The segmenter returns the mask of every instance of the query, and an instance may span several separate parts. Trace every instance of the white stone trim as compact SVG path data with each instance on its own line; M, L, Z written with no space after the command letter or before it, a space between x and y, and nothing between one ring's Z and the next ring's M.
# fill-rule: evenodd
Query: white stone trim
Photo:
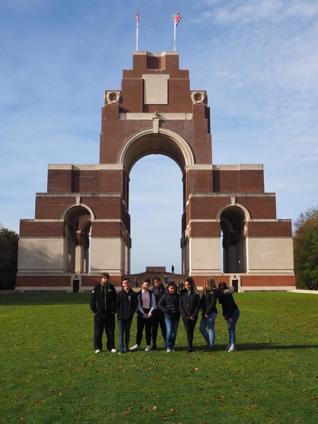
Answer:
M288 292L294 289L296 287L294 286L243 286L245 285L241 286L240 291L241 292L243 293L249 291L288 291Z
M290 290L291 293L308 294L313 294L318 295L318 290L308 290L298 289L292 288L294 289Z
M71 170L73 169L73 165L71 164L49 164L48 167L49 170Z
M290 269L277 269L263 268L260 268L256 269L250 270L244 275L253 276L264 276L279 275L277 276L285 275L292 276L294 275L294 271Z
M224 170L228 171L253 170L262 170L264 169L264 165L262 164L237 164L233 165L227 164L221 164L219 165L213 165L213 170Z
M265 193L235 192L225 192L221 193L217 192L218 193L207 193L203 194L203 193L190 194L188 198L189 199L192 197L229 197L233 196L238 197L275 197L275 193Z
M49 164L48 167L49 170L80 170L84 171L101 170L123 170L123 166L119 164L79 164L73 165L75 164Z
M133 53L134 57L136 55L146 56L145 55L149 56L160 57L167 55L172 56L176 56L180 55L176 52L174 51L162 51L153 53L148 51L136 51Z
M77 193L73 192L65 193L36 193L36 197L73 197L75 201L77 194L81 197L121 197L121 193L100 193L90 192L84 193L86 192L81 192ZM75 206L77 206L76 203Z
M145 113L135 113L130 112L126 113L120 113L119 118L121 120L153 120L153 115L155 115L151 112ZM192 120L193 118L193 114L191 113L164 113L160 112L159 115L159 119L164 121L169 120Z
M186 166L186 171L195 170L201 170L212 171L213 167L213 165L209 164L194 164L192 165Z

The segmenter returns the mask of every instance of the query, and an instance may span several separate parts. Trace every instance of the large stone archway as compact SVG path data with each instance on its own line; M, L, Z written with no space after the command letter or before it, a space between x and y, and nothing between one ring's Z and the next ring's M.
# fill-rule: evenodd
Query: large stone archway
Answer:
M71 270L79 269L81 276L81 288L91 287L100 271L109 271L114 282L119 282L123 274L130 273L130 251L131 245L129 203L129 173L134 164L143 156L154 153L171 157L180 167L183 177L183 207L181 243L183 272L194 277L199 286L207 278L230 281L232 271L239 275L241 289L286 289L294 286L291 220L277 220L275 194L264 192L263 165L214 165L212 158L212 143L210 127L210 112L205 90L190 90L189 71L179 68L179 55L173 51L154 54L146 52L135 52L133 56L133 68L124 71L120 90L105 90L105 101L102 112L99 165L48 165L48 193L37 193L35 218L31 220L21 220L19 250L19 267L17 285L24 288L70 288L72 275ZM67 234L65 230L65 217L69 217L68 227L82 232L87 240L88 228L90 236L90 266L73 266L65 267L65 250ZM223 273L221 259L222 254L221 231L225 235L226 253L229 263ZM82 210L80 205L85 205L90 217ZM67 213L75 205L74 215ZM244 267L237 266L243 259L244 252Z

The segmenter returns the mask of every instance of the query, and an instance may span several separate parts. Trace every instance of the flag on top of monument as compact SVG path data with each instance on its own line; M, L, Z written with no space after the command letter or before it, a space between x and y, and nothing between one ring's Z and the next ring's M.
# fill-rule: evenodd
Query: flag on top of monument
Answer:
M138 13L136 13L136 22L137 26L139 26L140 20L140 14Z
M182 18L180 12L178 12L174 17L174 21L176 26L178 25Z

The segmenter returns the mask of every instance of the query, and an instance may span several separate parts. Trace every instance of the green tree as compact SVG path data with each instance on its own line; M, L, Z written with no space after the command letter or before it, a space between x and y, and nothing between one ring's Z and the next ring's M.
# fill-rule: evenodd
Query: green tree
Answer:
M3 290L10 289L14 289L15 286L17 267L18 237L17 233L13 231L4 228L0 226L0 289Z
M294 237L294 249L295 267L297 287L300 288L311 288L318 289L318 208L313 208L301 214L295 225L296 229Z

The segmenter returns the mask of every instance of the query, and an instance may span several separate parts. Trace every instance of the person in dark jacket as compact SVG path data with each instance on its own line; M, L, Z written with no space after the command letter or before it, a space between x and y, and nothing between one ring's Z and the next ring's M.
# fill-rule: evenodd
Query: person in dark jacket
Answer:
M166 329L164 313L158 308L154 310L152 320L152 349L156 350L157 346L157 338L158 328L160 324L161 333L165 342L166 338ZM157 306L161 298L165 292L165 288L161 281L160 277L153 277L153 291L156 301Z
M206 341L208 350L214 349L215 341L215 329L214 331L216 316L217 318L217 310L216 305L218 298L218 290L214 281L215 280L211 279L205 282L205 288L203 294L201 298L201 302L202 316L200 324L200 331L203 337Z
M117 315L119 332L119 336L120 352L123 353L129 351L130 330L133 317L137 307L137 300L135 292L131 289L128 278L124 278L122 282L122 290L118 293L117 298Z
M109 273L102 273L99 281L91 292L90 303L90 308L94 315L94 348L96 354L102 352L102 337L104 329L106 334L107 342L107 350L113 353L116 352L114 336L115 328L115 323L116 301L117 295L114 287L110 281Z
M232 293L234 293L234 288L232 287L229 288L225 282L223 282L218 285L219 291L219 302L222 306L223 311L223 315L227 323L228 330L229 336L229 345L228 352L236 351L236 336L235 332L236 326L240 313L239 309L233 298Z
M166 343L167 353L170 353L174 351L177 334L177 331L180 317L179 304L179 296L177 293L177 288L175 282L169 282L167 286L167 290L160 299L158 306L164 315L166 328Z
M187 335L187 340L188 344L187 349L188 353L193 351L193 340L194 330L197 320L200 307L200 298L195 289L195 285L193 279L189 276L184 282L184 286L185 292L181 295L179 303L180 311L186 331Z
M151 327L152 315L157 306L155 297L153 293L150 289L150 279L145 279L142 285L142 289L138 292L137 297L137 327L136 344L129 349L132 351L139 350L142 339L143 333L144 326L145 327L146 339L146 346L145 351L147 352L151 350Z

